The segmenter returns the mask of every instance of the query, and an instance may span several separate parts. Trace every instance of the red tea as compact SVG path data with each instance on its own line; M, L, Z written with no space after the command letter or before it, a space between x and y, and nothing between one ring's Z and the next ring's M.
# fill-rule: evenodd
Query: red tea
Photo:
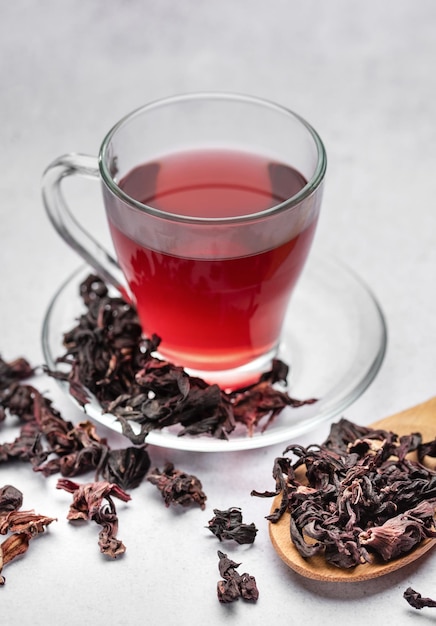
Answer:
M312 241L316 219L285 243L257 254L245 250L239 240L231 241L231 224L225 235L234 247L233 254L225 254L226 258L217 258L216 254L196 253L194 240L187 253L171 250L171 254L143 245L117 227L109 215L111 231L119 262L126 276L137 306L145 334L155 333L162 338L161 353L168 359L183 366L203 370L227 370L246 364L274 349L278 341L290 294L298 278ZM229 217L256 213L276 205L300 191L306 184L304 177L291 167L272 162L262 156L229 150L177 152L154 163L143 164L129 172L118 184L130 197L169 213L209 218ZM217 230L217 248L221 247Z

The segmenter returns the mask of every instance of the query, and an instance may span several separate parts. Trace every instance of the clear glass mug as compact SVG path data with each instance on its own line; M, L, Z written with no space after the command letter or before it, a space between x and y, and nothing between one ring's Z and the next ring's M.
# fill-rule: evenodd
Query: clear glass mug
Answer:
M249 383L269 366L279 347L281 331L291 295L309 253L319 215L326 164L325 148L316 131L300 116L276 104L253 97L219 93L196 93L164 99L147 105L127 115L112 128L102 142L98 158L79 154L64 155L49 165L44 174L42 186L44 204L54 226L67 243L80 254L99 275L136 305L145 336L156 334L161 338L160 355L209 381L229 388ZM101 181L104 204L117 258L113 258L77 221L66 202L60 185L65 176L91 176Z

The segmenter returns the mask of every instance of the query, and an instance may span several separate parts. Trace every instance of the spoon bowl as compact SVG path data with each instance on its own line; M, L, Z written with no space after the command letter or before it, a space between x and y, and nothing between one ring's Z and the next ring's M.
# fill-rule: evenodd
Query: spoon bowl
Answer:
M379 562L361 564L351 569L342 569L329 564L320 554L304 560L295 547L290 536L290 515L286 512L278 522L269 524L269 534L274 548L282 560L291 568L304 577L322 581L335 582L352 582L363 581L385 575L401 568L413 562L431 549L436 544L436 539L425 539L414 549L405 555L385 563ZM393 431L399 435L405 435L415 432L421 432L424 441L429 441L434 439L436 435L436 397L416 406L373 423L371 427ZM272 512L279 506L281 497L280 493L273 501ZM436 463L435 459L429 459L426 465L434 470ZM415 452L409 458L416 459ZM302 479L301 473L299 479Z

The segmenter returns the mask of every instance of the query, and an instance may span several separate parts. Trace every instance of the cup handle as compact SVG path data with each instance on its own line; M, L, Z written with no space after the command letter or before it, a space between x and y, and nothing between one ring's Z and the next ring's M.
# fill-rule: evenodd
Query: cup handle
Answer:
M117 261L81 226L72 213L65 199L61 188L61 184L64 178L77 175L100 179L97 157L81 154L66 154L53 161L45 170L42 181L42 195L45 208L51 222L59 234L88 264L92 266L103 280L116 288L122 296L130 300L122 272Z

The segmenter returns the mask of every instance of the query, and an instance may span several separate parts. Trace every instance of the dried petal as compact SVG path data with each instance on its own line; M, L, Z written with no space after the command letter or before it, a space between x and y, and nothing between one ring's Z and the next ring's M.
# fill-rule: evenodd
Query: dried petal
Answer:
M24 357L19 357L7 363L0 355L0 389L4 389L8 387L13 383L30 377L33 375L34 371L28 361Z
M286 393L277 389L267 380L261 380L261 381L248 387L243 390L237 390L231 393L230 397L236 421L245 424L251 436L254 430L265 416L269 416L268 420L261 430L264 431L270 425L273 420L285 407L289 406L298 407L304 404L310 404L316 402L316 398L303 401L296 400L292 398Z
M219 562L218 565L220 574L223 579L217 582L217 595L220 602L225 603L229 603L239 599L239 597L249 601L257 601L259 594L257 587L255 578L246 573L240 575L236 570L240 564L233 562L225 553L218 551Z
M257 533L257 529L254 523L248 524L243 523L242 514L240 508L232 507L227 510L214 509L214 517L209 522L208 528L220 541L225 540L233 540L240 544L250 544L254 542Z
M118 485L125 490L138 487L147 473L150 467L150 458L146 448L131 447L118 450L112 450L108 453L103 470L103 476L107 481Z
M413 588L409 587L404 592L403 596L406 600L413 608L417 609L421 609L427 607L436 607L436 601L428 597L423 597L420 593L416 592Z
M46 526L56 519L36 514L32 511L19 511L22 503L22 495L20 491L12 486L8 485L0 489L0 534L4 535L9 532L11 533L0 545L0 585L5 584L5 579L1 574L3 567L18 556L27 551L31 539L44 531Z
M126 502L132 498L117 485L104 481L82 484L76 483L67 479L58 479L57 488L73 493L74 497L67 516L68 520L91 520L102 526L99 536L99 544L101 552L113 559L125 552L125 546L116 536L118 529L118 519L115 506L111 496L113 496Z
M248 601L257 601L259 594L255 578L244 572L240 577L239 584L242 598Z
M6 532L20 533L24 533L31 537L44 532L46 526L47 526L57 519L42 515L36 514L32 509L27 511L12 511L5 515L0 517L0 534L6 534Z
M186 507L195 504L199 505L201 509L205 509L205 502L207 497L203 491L201 482L196 476L188 474L180 470L174 468L173 463L167 463L162 472L157 467L150 471L147 480L156 486L161 493L167 508L172 504Z
M405 513L389 519L381 526L372 527L360 533L359 537L361 544L377 553L386 561L390 560L410 551L424 539L428 537L436 537L436 532L433 522L434 513L436 506L436 500L421 503L421 504Z
M20 434L11 442L0 444L0 462L5 462L13 460L19 460L32 463L35 459L39 460L43 454L43 450L40 437L40 432L36 421L28 421L23 424L20 429Z
M219 562L218 566L220 574L223 578L230 578L234 574L234 570L239 567L242 563L236 563L231 559L224 553L218 550L217 553L219 558Z
M3 567L17 557L25 553L28 549L30 537L22 532L21 534L15 534L11 535L0 544L0 585L4 585L6 580L2 574Z
M239 599L241 595L239 585L237 579L231 578L227 580L222 580L218 581L217 586L217 594L218 598L221 603L229 603Z
M23 500L23 495L21 491L10 485L4 485L0 490L0 515L1 515L7 512L17 510L21 508Z

